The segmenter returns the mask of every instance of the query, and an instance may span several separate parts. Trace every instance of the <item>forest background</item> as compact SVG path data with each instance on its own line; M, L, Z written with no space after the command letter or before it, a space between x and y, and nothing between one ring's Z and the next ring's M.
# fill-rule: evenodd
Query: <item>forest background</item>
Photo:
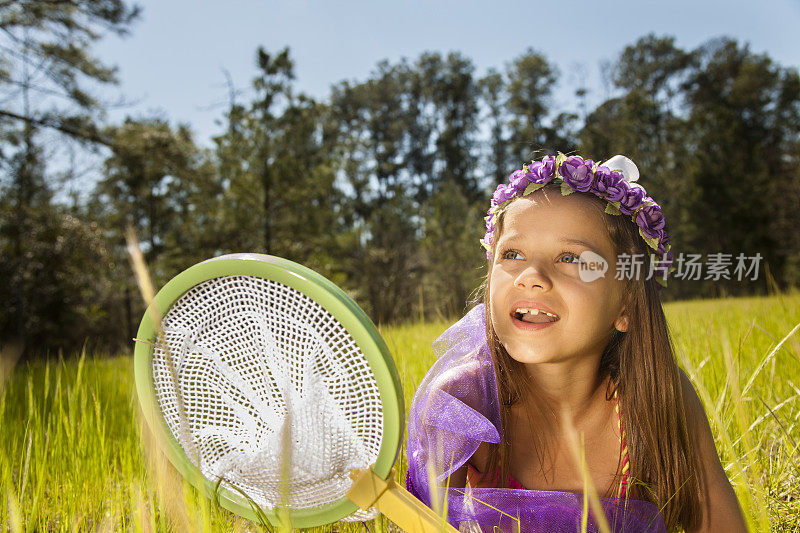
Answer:
M664 300L764 293L800 285L800 83L797 68L787 68L732 38L718 36L693 49L682 49L670 35L647 34L625 47L608 70L614 96L589 106L585 87L574 87L574 109L556 109L552 100L560 69L533 48L479 75L473 61L462 53L425 52L414 58L379 62L367 79L338 82L326 98L313 98L295 88L292 51L255 49L256 75L245 99L233 86L213 146L199 145L189 125L172 125L165 117L133 118L110 124L103 118L110 104L97 94L117 81L117 71L97 58L92 48L103 35L133 32L140 10L121 0L0 0L0 346L18 342L27 357L53 355L88 345L94 352L128 350L144 309L126 255L124 232L128 222L135 228L157 287L195 262L230 252L259 252L281 256L309 266L344 288L379 325L460 313L484 274L483 221L492 189L523 163L554 151L578 152L599 162L619 152L632 158L641 169L641 182L662 205L675 253L762 255L761 271L757 280L673 280ZM73 194L70 185L85 172L68 153L91 152L101 172L88 194ZM58 146L61 165L48 164Z

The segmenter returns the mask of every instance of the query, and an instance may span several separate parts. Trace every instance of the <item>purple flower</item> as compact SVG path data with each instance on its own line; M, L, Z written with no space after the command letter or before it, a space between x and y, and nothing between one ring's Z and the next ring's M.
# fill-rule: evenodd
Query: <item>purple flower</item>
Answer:
M625 187L621 184L624 180L620 172L612 171L607 167L600 166L595 170L595 182L592 190L599 196L611 202L621 202L625 195Z
M554 175L553 168L555 164L551 161L549 165L540 161L536 161L529 166L526 176L530 183L539 184L545 184L549 182L553 179Z
M509 177L510 185L521 195L529 183L529 181L524 170L515 170Z
M551 156L544 156L541 162L541 165L538 171L541 180L537 183L546 183L552 180L555 175L555 157Z
M636 223L642 230L643 234L649 238L660 238L663 233L662 231L665 225L665 220L660 207L657 203L656 205L646 205L639 210L636 215ZM649 196L646 200L652 200Z
M493 195L492 206L498 205L512 198L516 195L516 191L513 186L504 184L500 184L496 189Z
M487 249L487 259L491 260L492 256L491 251L492 242L494 237L494 228L490 228L486 233L483 239L483 242Z
M632 215L641 205L646 193L645 189L636 183L631 183L623 180L620 184L625 192L625 194L620 203L620 211L626 215Z
M670 235L666 231L662 230L658 248L656 252L660 255L662 255L666 252L666 248L670 243Z
M562 164L559 170L564 182L571 188L576 191L587 192L591 189L594 179L592 170L591 161L585 162L581 156L569 156Z
M541 178L539 172L543 164L539 161L534 161L530 165L526 165L527 171L526 176L527 180L531 183L541 183Z

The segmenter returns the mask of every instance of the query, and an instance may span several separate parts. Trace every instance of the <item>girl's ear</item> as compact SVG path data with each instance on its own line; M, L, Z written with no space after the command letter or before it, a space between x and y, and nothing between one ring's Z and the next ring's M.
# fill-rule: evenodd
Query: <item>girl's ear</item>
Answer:
M617 318L614 323L614 327L619 331L624 333L628 331L630 320L627 310L623 308L620 314Z

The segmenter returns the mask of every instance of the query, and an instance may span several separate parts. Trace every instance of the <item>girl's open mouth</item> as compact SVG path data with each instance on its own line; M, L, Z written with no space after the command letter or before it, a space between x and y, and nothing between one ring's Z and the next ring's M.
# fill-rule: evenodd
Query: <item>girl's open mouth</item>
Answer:
M536 315L532 315L528 313L515 312L511 314L512 323L518 328L524 330L540 330L552 325L559 321L559 317L551 317L544 314Z

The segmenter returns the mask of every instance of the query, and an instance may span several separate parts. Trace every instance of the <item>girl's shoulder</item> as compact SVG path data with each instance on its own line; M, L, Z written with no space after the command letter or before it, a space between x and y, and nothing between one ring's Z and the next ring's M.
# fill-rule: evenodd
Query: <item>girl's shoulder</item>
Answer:
M694 440L699 443L705 436L703 429L703 422L708 426L708 419L705 410L693 384L688 376L682 368L678 367L679 371L683 409L686 417L687 427L690 432L690 437L694 437ZM709 428L709 436L712 438L711 443L713 446L713 438Z
M476 350L458 357L444 357L439 359L429 370L420 386L431 391L442 391L453 397L462 401L474 409L482 411L487 402L496 401L497 396L493 365Z

